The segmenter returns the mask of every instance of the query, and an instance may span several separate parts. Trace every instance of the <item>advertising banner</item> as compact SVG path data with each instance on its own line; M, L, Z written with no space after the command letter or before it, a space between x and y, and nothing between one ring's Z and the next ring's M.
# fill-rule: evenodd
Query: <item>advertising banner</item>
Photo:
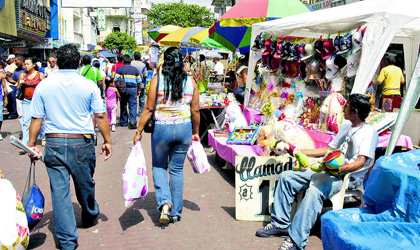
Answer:
M235 156L235 196L236 220L263 221L270 221L271 208L273 200L275 188L280 174L284 171L291 170L295 159L286 154L281 156Z
M44 1L32 0L23 0L19 1L16 1L17 25L17 33L18 37L19 37L31 40L36 40L44 38L46 34L47 30L51 30L51 25L50 21L51 15L48 4Z
M88 0L90 1L82 0L61 0L61 4L62 8L85 8L89 7L96 8L131 8L132 6L132 0Z
M98 30L100 31L104 31L106 28L106 23L105 10L104 8L100 8L99 10L98 8Z

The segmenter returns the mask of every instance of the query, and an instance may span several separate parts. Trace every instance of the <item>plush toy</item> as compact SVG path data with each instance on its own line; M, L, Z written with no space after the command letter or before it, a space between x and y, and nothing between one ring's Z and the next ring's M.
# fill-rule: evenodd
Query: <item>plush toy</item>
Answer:
M272 141L271 145L272 149L270 155L281 155L287 153L294 156L296 160L292 168L292 170L297 171L301 169L302 167L306 168L310 166L310 161L308 156L299 151L299 149L291 144L286 143L283 141Z
M344 117L343 111L343 107L346 101L342 95L338 93L332 93L326 97L321 107L320 111L319 126L326 130L337 133L340 127Z
M225 113L226 124L225 124L227 129L231 132L233 131L236 126L246 126L248 125L244 116L237 102L230 102L228 106L225 108L226 114Z
M320 172L324 170L328 171L332 174L336 176L341 176L340 170L342 166L344 166L348 164L347 159L346 161L345 156L340 150L336 150L331 153L326 155L320 162L315 163L311 165L311 169L315 172Z

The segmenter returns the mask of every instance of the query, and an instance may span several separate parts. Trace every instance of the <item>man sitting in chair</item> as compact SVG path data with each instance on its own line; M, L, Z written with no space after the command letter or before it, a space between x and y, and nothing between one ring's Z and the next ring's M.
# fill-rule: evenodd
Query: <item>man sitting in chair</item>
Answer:
M279 179L274 195L274 200L271 215L271 222L265 227L257 230L256 235L262 237L283 236L287 236L284 240L279 249L303 249L307 244L310 231L322 210L323 200L328 199L340 190L343 181L329 172L324 171L318 173L313 171L309 168L305 168L299 171L285 171L280 174ZM340 168L340 173L344 174L346 172L353 171L367 165L374 160L374 156L378 141L378 136L376 131L372 126L365 123L365 119L368 115L370 111L370 103L368 97L360 94L352 94L344 107L344 118L350 121L351 124L342 125L334 139L329 143L327 147L315 149L304 149L300 150L290 144L289 152L294 154L296 158L318 157L326 156L340 149L344 154L348 164L344 165ZM290 220L291 205L296 195L300 192L306 190L305 196L301 202L292 221ZM354 188L361 184L368 169L367 169L351 176L349 187Z

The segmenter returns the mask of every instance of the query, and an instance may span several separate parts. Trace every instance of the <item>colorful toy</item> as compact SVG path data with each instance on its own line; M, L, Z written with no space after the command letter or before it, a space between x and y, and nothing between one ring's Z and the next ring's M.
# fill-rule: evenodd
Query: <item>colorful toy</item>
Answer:
M227 144L244 145L253 145L255 142L257 137L257 133L259 128L258 126L239 126L234 128L234 129L227 140Z
M345 160L345 155L339 150L337 150L333 152L324 157L321 162L315 163L311 165L311 170L315 172L320 172L324 170L328 171L332 174L339 177L341 176L341 170L340 172L341 167L347 165L348 163L346 159Z
M333 93L328 96L324 101L321 107L320 112L321 112L319 120L319 127L332 132L337 133L340 127L344 117L343 108L346 101L342 95L338 93Z
M313 140L307 133L304 128L303 128L295 122L291 120L287 119L282 119L284 120L279 121L274 125L273 130L274 139L278 141L283 141L286 143L294 145L302 149L306 149L315 148L315 144Z

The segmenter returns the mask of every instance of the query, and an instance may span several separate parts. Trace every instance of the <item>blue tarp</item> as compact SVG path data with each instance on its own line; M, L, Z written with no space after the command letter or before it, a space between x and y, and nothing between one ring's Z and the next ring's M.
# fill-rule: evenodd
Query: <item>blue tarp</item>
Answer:
M105 57L109 58L110 57L117 57L117 55L106 51L100 51L99 53Z
M321 231L323 244L324 249L347 249L351 250L358 249L420 249L420 156L420 150L413 150L408 152L395 154L388 156L379 158L375 164L366 186L364 200L367 207L363 208L359 208L330 211L321 217L322 227Z

